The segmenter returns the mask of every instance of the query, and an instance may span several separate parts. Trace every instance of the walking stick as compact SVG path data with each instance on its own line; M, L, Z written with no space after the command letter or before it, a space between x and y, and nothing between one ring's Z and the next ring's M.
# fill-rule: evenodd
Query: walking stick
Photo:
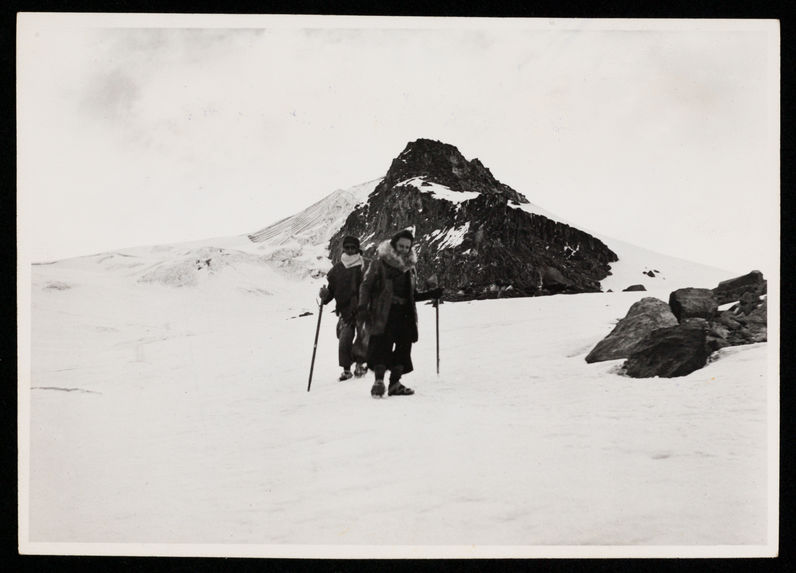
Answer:
M437 298L434 303L436 315L436 372L439 376L439 366L440 362L439 347L439 302L441 301Z
M439 352L439 307L440 299L435 297L433 304L435 308L436 320L436 372L439 376L439 365L440 361ZM438 281L435 273L426 279L426 288L436 288L438 285Z
M318 320L316 330L314 343L312 357L311 365L307 390L308 393L310 390L312 378L317 347L322 314L323 303L319 300L318 304L319 306Z

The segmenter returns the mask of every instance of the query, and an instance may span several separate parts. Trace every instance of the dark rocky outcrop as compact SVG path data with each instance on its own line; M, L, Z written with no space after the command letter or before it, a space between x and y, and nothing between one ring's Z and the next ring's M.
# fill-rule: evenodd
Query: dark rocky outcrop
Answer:
M610 334L598 343L585 359L588 363L629 357L648 334L657 329L674 326L679 324L668 304L661 300L651 297L646 297L633 304L624 318L620 320Z
M763 278L763 274L759 270L754 270L746 275L720 282L718 286L712 290L719 305L723 305L727 303L740 300L744 294L748 293L756 297L759 297L767 292L767 281Z
M766 282L757 270L747 275L723 282L715 289L684 288L672 292L669 299L669 307L679 324L649 331L641 342L634 346L628 359L623 366L624 371L631 377L664 377L683 376L705 365L711 353L724 347L763 342L767 341L767 300L760 297L765 291ZM727 302L738 301L728 310L718 311L719 301ZM586 357L588 362L594 361L594 354L614 333L604 340Z
M521 209L529 200L496 179L478 159L467 161L454 146L426 139L410 142L392 164L388 173L363 204L354 209L330 242L330 256L335 261L340 255L340 239L348 234L360 237L366 258L372 256L378 243L403 228L414 227L418 257L417 269L420 279L435 272L448 300L546 295L561 293L600 292L599 282L609 274L609 265L618 258L601 240L570 226ZM444 185L448 194L467 193L458 201L449 201L428 191Z
M756 304L746 304L740 303L729 310L721 312L713 323L715 329L728 346L741 345L767 341L767 300L758 300Z
M466 160L455 146L428 139L420 139L408 144L402 153L393 160L384 180L384 185L390 189L403 181L416 177L423 177L426 181L443 185L454 191L473 191L481 194L501 196L517 203L528 203L528 199L507 185L498 181L479 159Z
M705 366L712 350L708 342L708 330L707 321L703 319L690 319L678 325L653 331L639 344L637 348L624 364L623 369L627 375L635 378L652 377L675 377L684 376Z
M647 291L646 287L642 284L636 284L626 287L628 288L623 289L623 292L634 292Z
M715 297L710 289L694 288L683 288L675 291L670 294L669 305L677 319L681 322L685 319L690 318L699 318L710 319L714 317L717 310L718 304Z

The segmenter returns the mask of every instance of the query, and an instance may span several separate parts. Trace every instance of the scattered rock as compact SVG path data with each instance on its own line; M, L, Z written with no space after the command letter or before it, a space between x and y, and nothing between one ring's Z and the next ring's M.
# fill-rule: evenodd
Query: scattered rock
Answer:
M667 378L684 376L705 366L712 351L708 341L707 320L691 319L679 325L656 330L648 334L625 363L623 367L625 373L633 378L654 377L663 377Z
M767 282L760 271L754 270L746 275L720 282L718 286L712 290L719 305L740 300L745 293L752 293L755 297L759 297L767 292Z
M624 289L623 288L623 292L628 292L645 291L647 290L643 284L635 284L628 287Z
M743 293L737 305L732 308L743 315L749 315L765 302L755 293L747 291L748 292Z
M767 300L760 296L766 292L766 282L759 271L753 271L747 275L722 282L715 289L693 288L678 289L670 294L668 309L663 302L653 298L645 298L633 305L625 318L621 320L613 331L592 350L586 358L587 363L628 356L621 371L632 377L669 377L684 376L704 366L713 352L725 347L763 342L767 341ZM737 300L728 310L718 311L719 305L728 305ZM654 327L654 320L662 321L663 327ZM637 290L639 284L624 290Z
M60 291L67 290L72 288L72 286L66 283L59 281L49 281L44 287L44 289L51 290L56 290Z
M728 346L733 346L749 344L767 341L767 301L762 300L747 313L743 312L743 305L739 304L729 310L721 312L712 324L712 328L725 340Z
M670 294L669 305L676 318L682 323L686 318L699 318L710 319L714 317L718 308L718 304L712 290L700 288L683 288L675 291Z
M632 305L624 318L620 320L610 334L598 343L585 359L587 363L624 358L628 358L649 333L657 329L678 325L678 321L667 304L662 300L651 297L645 297Z

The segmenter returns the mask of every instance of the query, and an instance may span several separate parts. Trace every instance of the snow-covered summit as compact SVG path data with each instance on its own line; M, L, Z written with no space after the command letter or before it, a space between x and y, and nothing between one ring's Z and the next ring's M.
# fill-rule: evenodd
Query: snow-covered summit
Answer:
M251 234L212 238L182 243L134 247L35 265L35 277L67 273L78 284L86 272L118 276L142 285L157 285L171 287L200 287L218 290L228 288L259 294L265 294L294 289L297 281L322 277L330 266L327 244L332 234L341 227L351 210L364 201L381 179L377 179L345 189L339 189L303 210ZM43 288L54 281L42 280Z
M365 201L367 197L382 180L379 178L350 188L337 190L298 213L283 219L249 235L250 240L255 243L267 243L273 245L282 245L294 241L303 245L313 245L323 244L341 226L350 212L359 204Z

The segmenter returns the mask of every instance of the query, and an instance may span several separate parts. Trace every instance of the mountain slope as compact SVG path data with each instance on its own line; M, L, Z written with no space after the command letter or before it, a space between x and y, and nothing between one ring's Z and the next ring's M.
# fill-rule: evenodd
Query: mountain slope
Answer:
M34 264L34 270L52 266L65 272L74 281L80 282L82 273L104 272L121 275L140 284L190 288L204 285L222 292L226 288L237 289L256 294L268 294L296 288L296 282L317 279L324 276L330 266L327 245L329 238L342 224L349 212L358 204L363 202L380 180L375 180L334 192L302 211L248 235L216 238L181 243L129 248L43 264Z
M337 190L302 211L248 235L249 239L255 243L268 243L274 245L283 245L294 240L303 245L318 245L325 244L333 233L339 229L347 215L359 204L365 201L367 197L382 180L378 179L346 189Z

